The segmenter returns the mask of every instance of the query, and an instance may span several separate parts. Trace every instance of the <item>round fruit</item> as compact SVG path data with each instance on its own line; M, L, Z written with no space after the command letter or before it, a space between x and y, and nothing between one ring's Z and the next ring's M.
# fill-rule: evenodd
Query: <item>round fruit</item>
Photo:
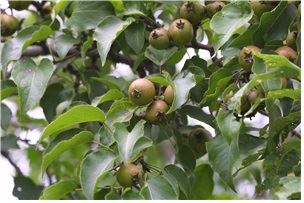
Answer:
M209 3L206 7L207 14L209 18L212 18L213 15L222 9L225 5L223 2L219 1L214 1L216 2Z
M170 105L171 105L174 99L174 91L171 85L169 85L165 90L163 96L164 94L164 100Z
M295 31L291 31L293 32L289 32L286 39L286 45L292 47L296 47L296 43L297 33L299 32Z
M167 49L169 46L170 38L169 40L169 35L167 30L163 28L156 28L150 33L149 38L149 42L154 48L159 49Z
M180 16L185 19L189 20L193 25L199 25L203 17L204 11L205 9L203 5L198 2L194 2L188 1L189 2L185 2L180 8Z
M134 164L127 164L125 165L121 165L117 173L116 177L119 184L124 187L131 187L142 178L142 172L138 166Z
M10 0L8 1L10 8L16 9L14 10L18 10L20 11L28 8L28 7L31 3L31 1L20 1Z
M251 45L248 46L244 47L243 48L239 54L239 62L243 69L249 72L250 72L252 67L253 61L253 53L256 52L261 52L261 49L255 46Z
M284 46L280 47L274 51L279 55L284 56L290 60L293 61L296 59L297 55L297 53L291 48L287 46Z
M272 10L274 7L270 2L255 0L251 0L250 3L251 7L254 12L255 15L259 17L264 13Z
M182 46L187 44L192 41L193 35L193 29L192 25L188 20L184 19L178 19L174 21L170 24L169 31L170 36L175 44L179 46Z
M162 100L155 100L149 105L146 111L145 119L149 121L150 123L154 124L163 123L161 122L166 122L167 118L166 117L166 113L169 109L169 107L166 102L165 102Z
M1 15L0 13L1 25L1 35L4 36L9 36L16 32L19 28L19 24L18 20L14 16L3 13Z
M212 140L212 136L210 132L204 128L203 127L199 127L190 132L189 139L189 143L195 153L198 158L206 153L206 142Z
M128 94L131 101L136 104L140 106L145 105L151 102L153 99L155 95L155 88L153 83L147 79L143 78L141 79L137 79L131 83L128 90Z

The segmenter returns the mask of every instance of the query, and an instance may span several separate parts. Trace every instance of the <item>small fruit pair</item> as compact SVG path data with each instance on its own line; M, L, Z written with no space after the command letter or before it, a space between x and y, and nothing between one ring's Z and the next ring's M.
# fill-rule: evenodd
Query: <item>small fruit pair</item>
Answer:
M155 96L155 88L153 83L147 79L143 78L142 79L138 79L132 82L129 87L128 92L129 97L132 102L140 106L142 106L151 103L147 108L145 118L147 120L151 123L156 124L166 121L166 113L169 109L169 108L168 104L172 104L174 96L173 88L170 86L167 87L164 93L164 99L165 101L158 99L153 101L153 100Z
M170 26L168 31L164 28L157 28L153 30L150 34L149 38L149 42L154 48L159 49L167 49L170 45L170 37L174 43L175 44L179 46L183 46L187 44L192 40L193 36L193 29L192 25L188 20L184 19L178 19L174 21L173 21Z

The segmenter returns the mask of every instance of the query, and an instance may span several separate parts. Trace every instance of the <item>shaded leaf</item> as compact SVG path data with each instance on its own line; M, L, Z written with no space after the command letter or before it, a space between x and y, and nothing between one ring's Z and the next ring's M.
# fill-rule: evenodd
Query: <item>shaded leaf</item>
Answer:
M99 54L101 59L102 65L104 65L106 61L107 56L112 44L119 35L135 20L133 18L129 18L125 21L120 20L119 18L114 16L110 16L105 19L100 23L96 29L94 34L94 38L97 42L97 46Z
M72 30L76 30L78 32L96 28L99 23L108 16L113 15L114 11L112 6L110 2L96 1L78 1L74 10L70 18L68 19L67 24L70 26Z
M214 187L213 175L213 171L209 165L207 164L204 164L197 166L194 171L194 181L191 185L191 199L198 200L207 199L211 198Z
M164 177L160 176L155 176L157 177L153 177L148 180L147 181L147 185L141 190L141 194L146 198L144 199L155 200L177 200L177 195L172 186Z
M44 172L51 163L59 156L66 151L78 145L86 143L92 141L93 137L93 135L91 132L87 131L84 131L74 135L71 139L61 141L48 152L47 153L43 155L42 164L42 172Z

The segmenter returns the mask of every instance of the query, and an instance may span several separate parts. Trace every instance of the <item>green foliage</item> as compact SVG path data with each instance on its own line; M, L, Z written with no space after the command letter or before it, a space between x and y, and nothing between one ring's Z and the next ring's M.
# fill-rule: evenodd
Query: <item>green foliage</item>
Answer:
M214 199L300 199L301 161L301 136L297 128L301 122L301 29L301 15L297 8L298 2L259 2L268 5L265 11L256 12L249 1L232 1L218 2L219 10L207 11L206 7L210 2L195 2L197 13L191 17L188 6L193 4L174 1L65 1L49 2L51 11L48 15L42 8L46 5L45 1L36 1L26 8L32 10L19 17L20 25L16 33L1 37L1 85L0 89L1 107L1 153L16 169L12 194L19 199L136 200L191 200ZM194 24L187 23L188 32L193 30L193 36L183 32L183 38L165 36L165 44L155 45L149 43L149 35L154 30L161 27L166 34L170 25L179 32L183 30L171 24L182 15ZM139 78L148 78L151 89L144 94L152 96L143 104L132 101L128 91L131 83ZM136 173L125 189L117 180L118 170L125 165L136 166ZM291 60L276 53L277 48L288 45L287 35L292 32L296 35L291 46L295 60ZM257 46L262 52L244 53L244 58L251 68L246 70L239 61L239 51L248 46ZM255 187L253 196L246 196L239 189L243 181ZM15 163L21 153L29 160L29 170L25 174L23 167ZM153 122L148 114L157 100L165 109L155 108L152 113L158 122ZM173 87L173 102L165 99L165 89L169 86ZM203 140L204 153L197 152L196 140ZM200 133L196 133L198 129L212 135L205 140ZM40 138L37 143L31 133L39 133ZM254 100L249 94L255 91L259 92ZM261 116L264 120L257 125L253 125ZM2 11L11 14L9 8ZM133 99L138 97L136 90ZM44 115L33 115L37 112ZM183 11L179 14L183 4Z

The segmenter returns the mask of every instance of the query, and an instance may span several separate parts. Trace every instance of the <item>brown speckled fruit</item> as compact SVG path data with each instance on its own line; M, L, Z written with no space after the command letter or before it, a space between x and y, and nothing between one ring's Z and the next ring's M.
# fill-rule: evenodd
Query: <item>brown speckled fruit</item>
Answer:
M153 99L155 95L155 88L153 83L147 79L143 78L139 79L137 79L131 83L128 90L128 94L131 101L136 104L140 106L145 105L151 102Z
M198 2L194 1L186 1L180 8L180 14L181 18L183 18L189 20L193 25L197 25L200 24L201 20L202 20L205 8L203 5Z
M138 166L134 164L127 164L125 165L121 165L116 175L117 180L119 184L125 188L127 187L131 187L139 181L142 177L142 172Z
M250 72L252 67L253 61L253 53L256 52L261 52L261 49L253 45L248 45L250 46L243 47L239 54L239 62L243 69L247 71L248 72Z
M170 36L175 44L179 46L183 46L187 44L192 41L193 35L193 29L192 25L188 20L184 19L177 19L171 23L169 28L169 32Z
M222 8L226 5L223 2L219 1L214 1L216 2L209 3L206 7L207 16L210 18L212 18L214 14L221 10L222 10Z
M170 41L169 34L167 30L163 28L156 28L150 33L149 38L149 42L154 48L159 49L167 49L169 46Z
M146 111L145 119L151 123L153 124L157 124L162 123L167 121L166 113L169 109L169 107L166 102L165 102L162 100L155 100L149 105Z

